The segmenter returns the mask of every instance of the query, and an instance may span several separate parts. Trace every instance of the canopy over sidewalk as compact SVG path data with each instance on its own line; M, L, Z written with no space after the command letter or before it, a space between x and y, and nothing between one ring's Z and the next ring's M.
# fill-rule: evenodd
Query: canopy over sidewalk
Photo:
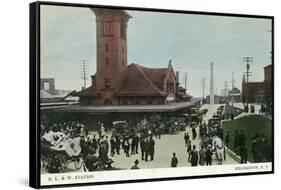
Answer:
M75 105L53 106L55 105L50 106L46 105L40 107L42 111L46 110L54 110L64 112L75 112L96 113L108 113L129 112L173 112L182 109L189 108L195 105L200 102L200 98L196 99L192 99L191 101L187 102L183 102L173 103L162 105L128 105L108 106L109 105L103 106L87 106Z

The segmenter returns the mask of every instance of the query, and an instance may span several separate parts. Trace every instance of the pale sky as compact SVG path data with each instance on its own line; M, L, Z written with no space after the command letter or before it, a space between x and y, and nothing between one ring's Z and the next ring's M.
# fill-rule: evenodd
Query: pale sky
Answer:
M184 73L188 73L187 82L187 88L189 93L195 97L202 97L202 79L206 78L206 85L205 94L209 94L210 62L214 62L215 77L214 77L218 95L224 87L224 81L228 81L228 86L230 89L231 71L235 71L235 86L241 89L241 82L243 73L246 69L245 65L242 61L242 57L248 56L254 57L254 61L251 65L251 69L252 75L249 81L263 81L264 77L263 72L263 67L271 63L270 55L271 49L271 19L265 19L217 16L187 14L134 11L127 11L132 17L128 23L128 63L136 63L148 67L167 67L170 58L172 60L172 64L175 71L180 71L180 82L184 86ZM94 13L88 8L42 5L41 8L41 78L54 77L57 89L72 90L80 90L83 84L81 77L81 60L85 59L89 67L89 75L94 75L96 68L96 26ZM90 86L90 79L86 83Z

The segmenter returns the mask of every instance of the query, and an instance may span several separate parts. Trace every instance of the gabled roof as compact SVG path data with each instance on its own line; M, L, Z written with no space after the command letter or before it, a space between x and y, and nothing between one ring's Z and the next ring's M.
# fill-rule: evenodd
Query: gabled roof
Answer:
M183 99L190 99L194 96L189 95L188 93L180 92L180 91L176 93L177 96Z
M128 67L128 75L123 84L117 95L120 96L126 95L127 96L142 96L140 95L149 96L155 96L153 95L160 96L164 96L168 94L164 91L164 84L166 76L170 73L170 68L161 68L155 69L151 68L147 68L137 64L130 64Z
M233 89L229 91L229 94L239 94L240 92L240 90L238 88L234 87Z
M96 77L94 74L92 77L92 85L89 87L85 89L83 89L75 94L78 96L99 96L99 94L97 92L95 84L96 82Z

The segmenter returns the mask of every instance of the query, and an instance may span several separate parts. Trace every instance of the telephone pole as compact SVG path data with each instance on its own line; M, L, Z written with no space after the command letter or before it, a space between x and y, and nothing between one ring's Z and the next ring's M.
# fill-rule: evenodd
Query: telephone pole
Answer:
M214 65L212 61L210 64L210 104L213 105L215 103L214 98Z
M227 87L228 85L226 80L224 83L224 94L225 104L227 101L226 102L227 93Z
M231 79L232 87L231 98L232 102L232 106L233 106L234 98L234 94L233 96L234 91L233 93L234 89L234 82L235 84L234 75L234 71L232 71L232 81Z
M249 77L251 76L251 72L249 71L250 69L250 63L254 61L252 60L255 58L251 57L243 57L243 62L246 62L246 72L244 72L246 75L246 83L250 82L249 81ZM249 91L247 91L245 95L246 100L246 104L248 108Z
M86 84L88 77L88 66L85 60L86 59L83 59L81 65L81 77L83 81L83 88L85 89L86 88Z
M244 72L246 75L246 80L247 84L249 81L249 77L252 76L250 70L249 72L250 68L250 63L254 61L252 60L255 58L251 57L243 57L243 62L247 63L246 64L246 72Z

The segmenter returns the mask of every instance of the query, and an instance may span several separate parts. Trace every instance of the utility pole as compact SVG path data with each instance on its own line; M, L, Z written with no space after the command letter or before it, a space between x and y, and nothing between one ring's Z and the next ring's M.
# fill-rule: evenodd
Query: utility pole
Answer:
M213 105L215 103L214 98L214 64L212 61L210 64L210 104Z
M224 83L224 94L225 104L227 101L226 102L227 93L227 87L228 85L226 80Z
M254 61L252 60L255 58L251 57L243 57L243 62L246 62L246 72L244 72L246 75L246 83L250 82L249 81L249 77L252 76L250 70L249 72L250 68L250 63ZM249 92L247 91L245 95L247 107L248 107L249 97Z
M269 57L271 62L269 63L272 64L273 62L272 49L270 52L270 57ZM269 33L271 33L271 39L273 36L272 30L268 30Z
M247 84L249 81L249 77L252 76L251 74L250 76L251 72L249 72L250 68L250 63L254 61L252 60L255 58L251 57L243 57L243 62L246 62L246 72L244 72L246 75L246 80Z
M234 92L234 82L235 84L234 75L234 71L232 71L232 81L231 79L232 87L231 97L232 101L232 107L234 102L234 97L233 92L234 94L233 90Z
M202 81L202 89L203 87L202 91L203 90L202 103L203 104L204 104L205 90L205 78L203 78Z
M81 77L83 81L83 89L87 88L86 87L86 83L88 78L88 66L85 60L86 59L83 59L81 65Z

